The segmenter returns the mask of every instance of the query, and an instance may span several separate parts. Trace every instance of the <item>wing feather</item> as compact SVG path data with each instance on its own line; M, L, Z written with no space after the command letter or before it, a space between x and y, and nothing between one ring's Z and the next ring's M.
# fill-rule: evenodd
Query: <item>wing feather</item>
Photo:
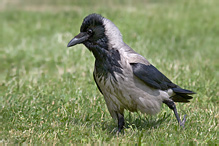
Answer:
M176 87L178 86L173 83L164 75L152 65L147 65L140 63L130 63L132 67L134 75L151 87L157 89L166 90L170 88L178 88Z

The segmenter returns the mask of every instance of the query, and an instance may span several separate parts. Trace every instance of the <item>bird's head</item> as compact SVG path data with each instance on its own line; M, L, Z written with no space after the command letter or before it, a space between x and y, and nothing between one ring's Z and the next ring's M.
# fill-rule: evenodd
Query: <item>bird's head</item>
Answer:
M88 49L94 53L96 51L101 48L102 49L108 50L113 48L121 46L123 43L122 37L120 32L118 28L109 20L105 18L100 15L96 14L91 14L84 18L84 19L80 29L80 33L73 38L68 44L67 47L70 47L79 44L84 44Z

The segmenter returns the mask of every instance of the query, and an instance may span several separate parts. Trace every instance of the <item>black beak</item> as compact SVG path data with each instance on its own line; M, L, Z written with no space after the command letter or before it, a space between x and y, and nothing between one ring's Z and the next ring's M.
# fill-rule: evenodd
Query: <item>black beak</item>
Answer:
M76 36L68 43L67 47L69 47L82 43L88 39L89 37L89 35L85 32L81 32Z

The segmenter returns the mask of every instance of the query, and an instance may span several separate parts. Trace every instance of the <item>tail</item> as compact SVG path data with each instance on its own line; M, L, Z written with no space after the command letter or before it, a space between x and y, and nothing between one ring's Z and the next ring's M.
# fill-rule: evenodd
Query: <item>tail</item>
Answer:
M189 100L193 98L193 97L189 95L193 94L197 94L194 92L189 90L183 89L179 87L175 88L172 88L172 89L175 94L174 96L170 97L174 102L182 102L186 103L187 102L191 102Z

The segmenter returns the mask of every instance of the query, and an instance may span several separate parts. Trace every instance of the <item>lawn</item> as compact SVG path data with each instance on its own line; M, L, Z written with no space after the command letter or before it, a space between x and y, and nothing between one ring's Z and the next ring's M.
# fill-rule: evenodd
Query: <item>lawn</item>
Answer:
M219 110L219 33L218 0L173 1L173 0L140 1L128 0L99 2L94 0L85 1L55 0L38 1L18 0L13 1L3 1L0 7L1 34L0 43L0 106L1 127L0 143L5 144L9 143L16 144L24 143L39 144L51 143L90 144L96 145L107 144L148 144L166 144L170 145L175 144L219 144L218 128ZM136 51L145 57L171 80L182 87L192 90L197 93L190 103L185 104L177 103L177 107L181 117L187 113L187 121L184 129L179 127L172 111L164 105L160 113L155 116L144 115L140 113L133 113L125 112L126 127L123 134L116 136L117 124L110 116L103 97L97 88L93 79L94 57L82 44L69 49L67 45L74 35L78 34L83 17L95 12L100 14L114 22L123 35L124 41Z

